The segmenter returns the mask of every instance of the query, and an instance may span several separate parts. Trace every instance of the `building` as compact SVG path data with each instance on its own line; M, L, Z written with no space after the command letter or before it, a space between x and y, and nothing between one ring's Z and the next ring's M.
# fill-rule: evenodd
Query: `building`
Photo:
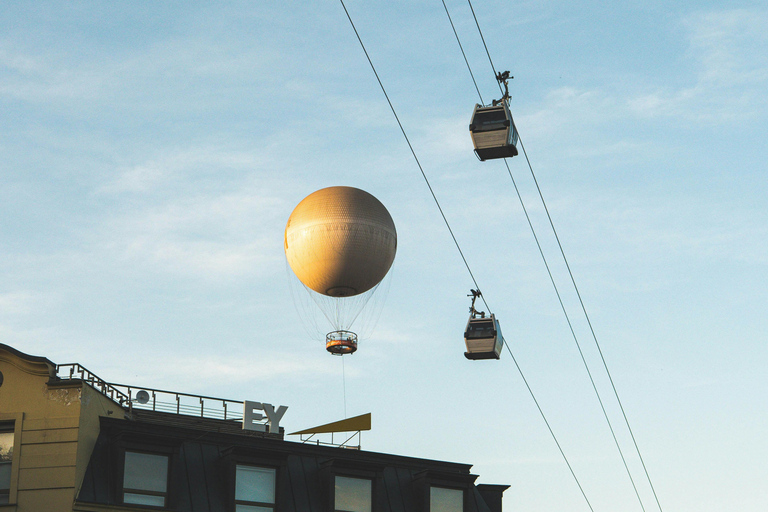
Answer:
M44 357L28 355L0 343L0 512L119 511L155 510L229 512L334 512L501 512L501 495L508 486L476 484L470 465L369 452L358 449L285 440L279 422L286 409L265 403L244 402L107 383L78 364L57 365Z

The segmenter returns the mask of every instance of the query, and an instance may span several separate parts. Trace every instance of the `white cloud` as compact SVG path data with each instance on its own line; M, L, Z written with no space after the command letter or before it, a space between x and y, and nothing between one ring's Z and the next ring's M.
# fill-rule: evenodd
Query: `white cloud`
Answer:
M41 67L36 60L28 56L19 54L15 54L11 52L6 48L0 46L0 67L13 71L24 73L40 72Z
M281 199L264 195L253 190L214 196L176 198L156 206L150 206L141 211L127 213L108 224L100 236L106 238L109 251L120 260L138 261L156 267L161 271L206 277L240 276L257 272L261 269L275 267L278 259L275 248L281 249L282 232L276 219L285 211Z
M690 121L713 123L751 116L765 108L766 102L764 91L768 80L768 11L739 9L697 13L684 19L683 24L688 32L690 57L696 61L699 70L693 85L678 90L662 87L655 91L630 98L626 102L629 112L639 117L678 116Z
M688 36L688 56L697 72L691 76L688 85L677 88L664 84L654 85L651 77L637 88L636 80L587 89L570 86L554 89L549 92L541 109L521 117L521 124L530 133L546 136L564 132L579 133L601 124L632 120L674 119L682 123L704 123L709 125L751 117L765 111L768 101L764 92L768 83L768 10L738 10L697 13L682 20ZM633 88L626 88L625 83L634 83ZM628 146L627 151L632 152L634 148Z
M194 375L204 381L225 380L233 383L258 382L278 380L287 376L302 375L306 377L336 375L335 369L325 364L314 364L315 359L297 359L288 355L282 356L268 355L260 351L257 365L253 359L239 359L228 357L188 357L178 359L178 364L170 373L166 367L162 369L163 376L170 381L178 382L190 375Z
M159 272L210 278L243 276L261 272L271 272L282 263L282 229L291 209L283 196L292 184L280 179L279 166L253 151L231 150L223 147L209 146L172 151L121 171L116 178L96 189L95 198L99 200L108 199L114 212L95 232L87 234L94 251L101 254L105 249L110 259L152 267Z
M144 353L137 349L122 359L118 365L111 368L102 366L98 371L101 377L113 382L181 392L194 393L204 383L208 383L208 389L201 388L201 392L212 393L210 383L224 383L231 389L246 389L250 384L276 382L301 375L305 382L318 380L323 381L330 377L336 377L338 369L322 359L325 354L312 358L297 358L291 354L274 354L259 349L257 357L252 354L238 357L230 353L217 355L209 349L205 349L205 355L184 355L158 352L155 348L145 347ZM224 398L239 400L243 396L228 396ZM187 347L191 351L195 348Z
M0 69L6 71L0 83L0 94L27 101L47 101L51 99L72 98L92 98L98 93L106 75L101 71L82 69L68 68L59 62L61 56L54 53L36 55L22 53L12 48L0 45Z
M234 174L238 176L268 164L261 158L257 157L254 153L240 150L231 150L221 146L206 145L182 149L176 149L142 163L119 170L115 179L97 189L97 193L110 194L118 194L124 192L150 192L158 190L165 192L171 183L177 188L190 188L195 185L202 179L209 176L216 176L218 186Z
M29 291L16 291L14 292L0 293L0 310L3 316L10 315L19 315L29 313L32 307L32 303L34 302L34 294Z
M765 82L768 78L768 11L739 9L727 11L722 10L694 14L684 21L690 33L691 51L701 63L703 67L701 77L703 81L721 85L756 84Z

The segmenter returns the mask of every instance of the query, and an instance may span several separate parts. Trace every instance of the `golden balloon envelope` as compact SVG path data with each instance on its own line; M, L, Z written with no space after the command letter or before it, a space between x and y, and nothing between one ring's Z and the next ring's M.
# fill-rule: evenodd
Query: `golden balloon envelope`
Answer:
M365 191L353 187L337 186L319 190L309 195L297 205L289 218L285 232L285 252L289 265L297 277L304 285L318 293L332 297L347 297L364 293L378 284L386 275L394 260L397 244L397 237L394 223L389 213L380 201Z

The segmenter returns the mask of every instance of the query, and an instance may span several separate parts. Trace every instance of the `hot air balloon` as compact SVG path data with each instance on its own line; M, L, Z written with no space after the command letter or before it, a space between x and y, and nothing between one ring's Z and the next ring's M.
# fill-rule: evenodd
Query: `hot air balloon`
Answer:
M288 219L285 231L285 253L290 268L331 324L334 330L326 335L326 349L333 354L340 355L352 353L357 349L357 335L349 330L389 271L396 253L397 237L393 220L384 205L371 194L353 187L337 186L322 189L310 194L297 205Z

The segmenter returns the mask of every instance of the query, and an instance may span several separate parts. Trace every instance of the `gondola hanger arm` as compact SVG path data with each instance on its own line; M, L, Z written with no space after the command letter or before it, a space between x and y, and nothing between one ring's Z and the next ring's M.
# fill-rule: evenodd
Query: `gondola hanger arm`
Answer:
M508 90L508 80L515 78L510 75L510 71L505 71L503 72L499 72L496 74L496 78L499 83L504 85L504 94L501 99L492 101L494 106L499 104L503 102L508 102L509 98L510 98Z

